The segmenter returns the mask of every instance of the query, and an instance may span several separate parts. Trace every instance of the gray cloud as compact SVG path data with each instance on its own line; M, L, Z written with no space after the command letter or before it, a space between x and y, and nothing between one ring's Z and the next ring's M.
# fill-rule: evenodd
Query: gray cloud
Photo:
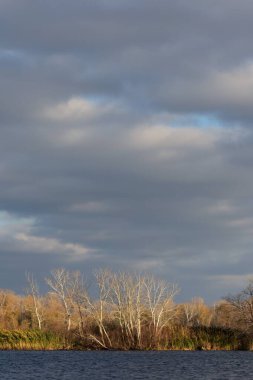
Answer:
M41 278L53 267L60 266L90 272L92 268L103 266L147 271L176 282L182 287L182 300L197 294L213 300L242 285L250 275L253 219L252 189L253 137L251 129L252 117L252 15L253 5L251 1L180 1L71 1L40 2L7 0L0 3L0 211L1 275L3 287L22 288L21 279L26 268Z

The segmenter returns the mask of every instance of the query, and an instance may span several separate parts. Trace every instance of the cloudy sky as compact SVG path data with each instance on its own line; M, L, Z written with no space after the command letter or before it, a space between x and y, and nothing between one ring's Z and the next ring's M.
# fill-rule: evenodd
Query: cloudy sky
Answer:
M244 286L253 274L253 77L252 23L253 0L74 0L0 0L0 287L22 292L25 285L25 271L33 272L40 282L54 268L78 269L89 275L93 269L102 267L150 273L180 285L182 301L198 295L211 302Z

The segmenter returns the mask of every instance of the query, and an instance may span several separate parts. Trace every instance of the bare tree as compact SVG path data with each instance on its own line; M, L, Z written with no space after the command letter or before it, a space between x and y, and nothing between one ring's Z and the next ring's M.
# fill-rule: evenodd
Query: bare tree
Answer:
M72 272L70 276L70 280L72 292L71 302L72 302L74 307L77 309L78 317L78 323L79 333L82 338L84 338L86 334L85 333L85 318L87 317L88 313L88 303L89 297L87 287L88 289L87 283L79 271L75 271L77 272Z
M209 308L208 307L205 303L203 299L198 297L194 297L190 302L185 303L181 305L181 321L184 325L189 326L198 326L202 325L209 326L212 320L214 314L214 310Z
M167 283L166 281L158 280L151 276L146 276L143 282L145 291L146 307L149 315L149 319L150 333L153 340L155 344L159 344L160 339L162 331L172 320L175 316L176 312L176 308L173 301L175 296L179 291L179 288L174 284Z
M144 343L144 328L148 325L149 329L148 334L153 344L159 342L162 330L174 317L176 310L173 299L178 290L177 285L169 284L164 281L156 280L151 276L143 276L136 274L132 274L124 273L110 273L108 283L110 290L108 293L111 303L114 316L118 321L120 326L123 343L127 348L142 348ZM145 335L145 342L147 338Z
M41 331L42 327L42 324L44 320L43 312L43 308L40 295L39 296L39 291L37 283L31 273L27 273L26 276L29 287L28 290L28 294L30 294L32 298L33 304L33 312L37 321L38 327Z
M3 322L4 320L5 315L6 313L6 303L7 295L5 291L3 290L1 290L0 293L0 321Z
M121 330L123 339L128 348L142 348L142 329L144 310L143 294L144 288L143 286L144 282L144 278L138 275L133 275L126 273L110 273L110 290L109 294L114 311L115 310L114 314L119 323Z
M47 283L60 300L63 306L65 313L65 318L66 328L69 332L71 328L72 316L74 309L73 301L73 297L75 290L75 286L74 288L73 283L71 280L71 276L70 272L66 271L67 270L60 268L62 269L57 269L51 272L51 277L46 279Z
M238 313L236 308L232 306L229 302L223 299L214 304L212 311L212 324L213 326L222 327L233 329L234 328L238 329Z
M109 310L112 306L109 304L110 282L110 271L106 270L100 270L94 273L96 279L98 288L99 296L97 301L94 301L86 292L86 298L87 310L89 314L92 318L98 327L99 331L99 335L98 337L93 334L88 335L90 338L104 348L111 348L112 344L107 328L106 323L109 319Z
M240 292L234 295L230 295L226 297L225 296L225 300L237 311L238 317L239 322L243 323L245 327L245 329L252 329L253 325L253 279L251 280L250 280L246 288L245 288Z

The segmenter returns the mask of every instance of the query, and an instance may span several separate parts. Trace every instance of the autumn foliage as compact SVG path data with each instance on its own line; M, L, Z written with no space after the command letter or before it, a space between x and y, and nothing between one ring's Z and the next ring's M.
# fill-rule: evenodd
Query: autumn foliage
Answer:
M20 296L9 290L0 290L0 349L121 349L125 350L140 349L251 349L251 332L253 324L251 284L243 293L229 297L213 306L209 306L201 299L195 298L188 302L180 304L175 304L175 297L179 290L176 285L144 275L135 275L128 273L115 273L109 270L100 270L94 273L94 285L89 287L80 272L71 272L64 269L57 269L51 273L46 280L49 291L45 294L41 295L35 279L31 274L27 275L28 290L26 295Z

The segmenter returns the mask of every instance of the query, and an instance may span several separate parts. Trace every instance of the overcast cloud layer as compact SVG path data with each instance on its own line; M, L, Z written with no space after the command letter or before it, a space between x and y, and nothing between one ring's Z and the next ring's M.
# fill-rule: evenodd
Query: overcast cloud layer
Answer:
M52 269L62 266L68 269L79 269L88 275L94 268L107 267L117 270L144 271L180 284L182 300L197 296L213 301L244 286L253 273L253 75L252 24L253 4L252 0L132 0L54 0L0 0L0 274L0 287L22 291L25 284L25 271L31 271L40 281Z

